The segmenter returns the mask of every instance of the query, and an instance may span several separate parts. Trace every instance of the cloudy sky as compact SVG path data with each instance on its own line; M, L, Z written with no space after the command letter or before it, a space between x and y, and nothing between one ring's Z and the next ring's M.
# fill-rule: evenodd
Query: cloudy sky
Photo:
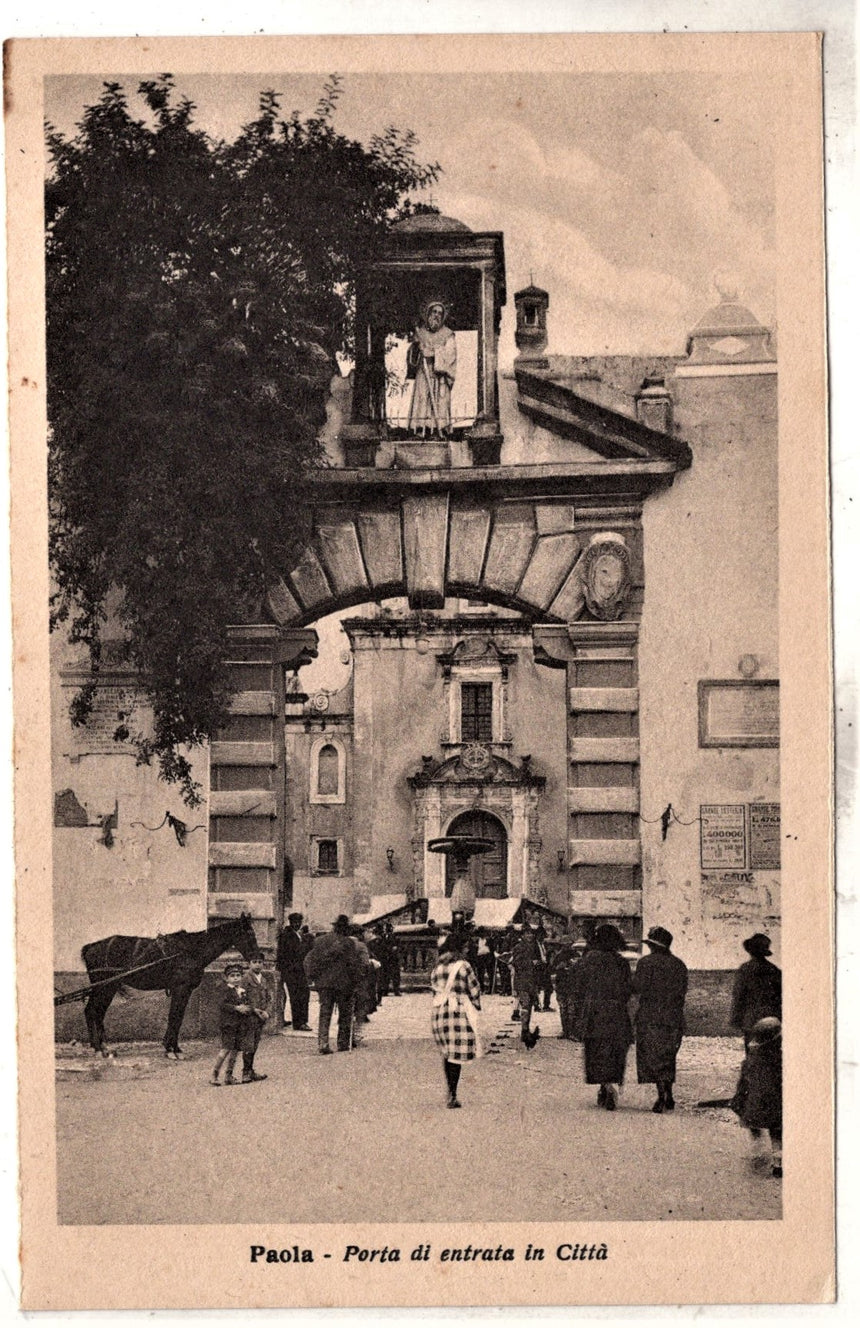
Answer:
M334 122L342 132L365 141L391 123L417 132L422 159L441 163L443 173L431 199L442 211L475 229L504 231L509 302L503 320L500 364L508 368L515 354L513 292L533 279L550 292L550 350L564 354L683 353L686 333L717 298L714 280L734 282L741 298L764 323L775 322L773 179L773 116L767 83L733 75L535 74L516 72L506 75L348 74ZM270 88L281 94L283 112L313 110L328 71L315 75L278 72L255 75L176 75L177 90L195 101L198 123L215 137L231 138L256 112L259 91ZM132 93L141 77L107 73L100 77L51 78L45 84L45 117L65 133L72 133L84 106L98 98L104 78L116 78ZM302 673L303 687L336 689L345 684L350 668L339 657L347 642L334 618L315 624L321 638L320 658Z
M416 130L423 159L439 161L444 171L432 195L437 206L474 229L504 231L509 293L533 280L550 291L550 350L566 353L683 353L686 332L716 299L714 278L735 283L742 301L764 322L774 323L773 115L768 83L732 75L538 74L516 72L506 75L349 74L335 120L341 131L364 140L390 123ZM259 90L272 87L282 95L283 111L312 109L325 76L278 72L247 76L177 76L177 88L197 103L197 121L213 135L229 137L254 114ZM55 78L46 82L46 116L60 129L71 132L85 104L99 96L101 78ZM513 357L513 307L510 301L503 323L501 362L505 368ZM133 90L139 78L110 74Z

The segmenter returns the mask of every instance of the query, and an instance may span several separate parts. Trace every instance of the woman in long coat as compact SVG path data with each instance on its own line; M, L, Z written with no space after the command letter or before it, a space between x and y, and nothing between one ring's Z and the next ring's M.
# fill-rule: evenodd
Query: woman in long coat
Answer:
M482 1049L477 1024L477 1012L481 1004L481 989L473 969L463 957L465 938L455 935L448 935L441 944L439 959L431 975L431 989L433 994L432 1017L432 1029L435 1042L442 1052L445 1077L448 1092L447 1103L448 1108L460 1108L457 1091L462 1065L481 1055Z
M624 939L613 924L601 924L595 931L591 949L584 954L575 971L576 1036L584 1043L585 1076L587 1083L600 1085L596 1103L611 1111L617 1108L619 1086L623 1083L628 1049L633 1039L628 1004L632 991L631 967L619 952L624 947Z

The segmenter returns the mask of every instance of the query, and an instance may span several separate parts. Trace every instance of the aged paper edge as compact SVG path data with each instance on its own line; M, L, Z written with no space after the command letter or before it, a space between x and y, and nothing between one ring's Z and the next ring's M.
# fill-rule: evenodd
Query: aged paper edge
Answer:
M271 1306L813 1303L833 1297L832 744L820 88L820 43L816 34L650 36L162 39L15 41L6 47L11 363L13 604L15 731L23 1302L26 1309ZM553 1243L569 1234L567 1226L534 1224L405 1225L73 1228L56 1224L52 1007L46 973L51 972L51 910L46 529L42 226L41 78L49 73L262 70L284 65L303 70L444 70L567 69L573 58L583 70L754 70L765 67L777 73L783 105L773 111L791 130L780 143L777 168L780 340L780 620L784 630L781 685L785 738L782 755L782 821L793 836L785 845L783 946L788 1024L786 1150L795 1160L784 1181L784 1216L780 1222L589 1224L588 1239L612 1244L607 1264L577 1266L575 1280L562 1264L541 1264L540 1277L525 1278L520 1265L456 1268L317 1264L274 1279L248 1266L248 1243L361 1244L474 1241Z

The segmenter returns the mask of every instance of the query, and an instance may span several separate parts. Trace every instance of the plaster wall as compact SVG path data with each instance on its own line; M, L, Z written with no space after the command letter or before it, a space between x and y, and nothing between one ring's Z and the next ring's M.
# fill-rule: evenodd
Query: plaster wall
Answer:
M704 803L780 802L778 748L699 748L697 685L700 679L741 680L737 662L745 653L758 657L760 679L778 679L778 586L776 374L676 378L672 385L680 434L690 442L694 456L692 468L678 475L671 489L651 497L644 505L645 599L639 651L642 848L644 926L665 925L677 936L675 948L692 969L731 969L744 958L739 942L755 930L766 931L778 944L779 872L754 872L750 884L704 889L700 861L699 807ZM669 802L685 825L672 821L664 843L658 817Z
M99 825L53 827L54 970L83 972L80 950L85 943L116 933L148 936L183 929L205 929L208 843L208 754L195 762L195 775L205 800L193 811L184 805L178 791L157 778L156 768L136 765L133 755L119 748L116 754L78 755L86 746L86 730L73 729L67 712L74 688L62 685L59 669L73 658L71 649L57 636L52 642L51 696L52 714L52 796L70 788L91 823L118 808L118 820L111 849L102 844ZM193 830L182 848L168 825L152 831L163 821L166 809ZM145 712L136 720L146 722Z
M410 891L417 861L424 855L413 841L416 833L409 777L419 771L422 755L442 756L441 742L447 726L447 699L436 653L453 645L458 637L434 637L427 653L418 653L413 639L357 639L355 654L355 769L354 786L355 868L357 888L367 896ZM534 771L547 777L546 789L539 796L539 833L542 840L542 880L552 904L566 908L566 878L556 871L557 855L566 845L566 786L565 690L563 674L540 668L533 660L529 637L501 638L504 646L520 656L509 672L507 720L513 742L507 754L513 760L530 753ZM387 868L386 849L394 849L394 871Z
M286 728L286 853L292 867L292 898L287 911L301 911L312 930L326 930L340 912L352 913L355 882L353 833L354 821L353 793L355 777L350 723L340 716L323 730L318 724L306 727L303 721L288 722ZM345 747L345 802L330 804L311 803L311 752L316 740L334 735ZM315 838L337 839L340 847L338 875L320 875L313 872L312 843Z
M499 461L503 465L523 465L594 460L594 452L581 444L558 436L529 418L519 409L516 380L513 374L500 374L498 383L499 399L500 429L504 439Z

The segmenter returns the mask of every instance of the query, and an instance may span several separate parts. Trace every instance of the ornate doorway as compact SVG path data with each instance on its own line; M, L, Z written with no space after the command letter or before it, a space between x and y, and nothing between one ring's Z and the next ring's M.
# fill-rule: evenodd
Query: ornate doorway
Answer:
M470 835L492 840L494 847L485 854L473 856L469 863L469 878L476 898L504 898L508 896L507 875L508 843L505 828L496 817L481 811L470 811L455 817L446 833L452 835ZM451 857L446 860L445 894L450 898L454 883L454 871Z

